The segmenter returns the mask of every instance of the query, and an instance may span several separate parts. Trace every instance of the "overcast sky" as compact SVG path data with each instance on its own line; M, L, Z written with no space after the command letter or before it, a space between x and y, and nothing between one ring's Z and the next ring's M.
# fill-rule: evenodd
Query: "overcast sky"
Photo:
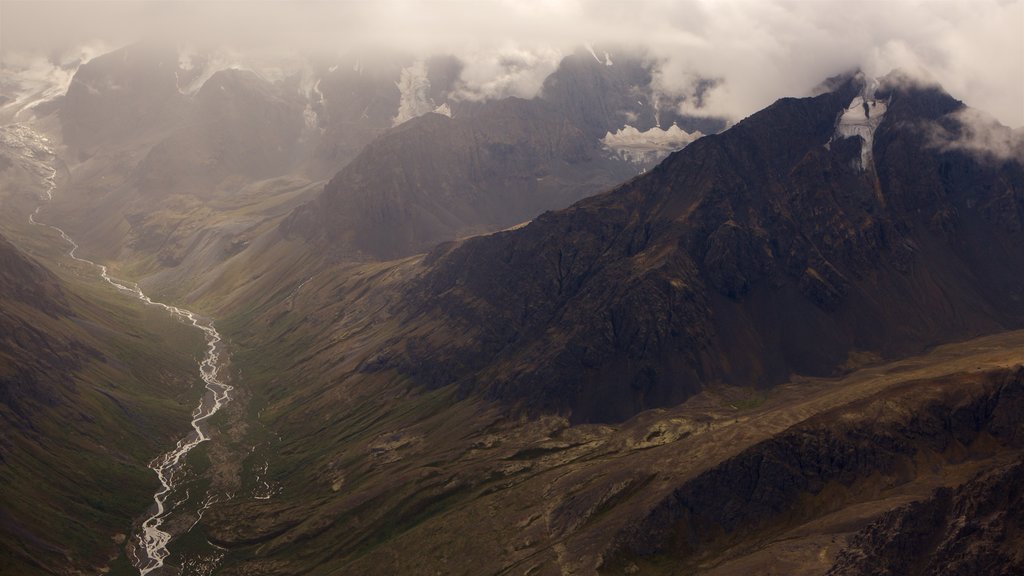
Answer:
M33 51L53 54L87 44L115 47L143 38L163 37L204 49L227 46L239 52L295 54L313 52L344 52L358 46L399 48L423 53L441 51L456 53L468 63L463 78L482 95L530 95L562 56L580 44L641 46L665 62L659 81L664 89L686 93L695 77L713 77L725 80L709 99L707 112L740 119L782 96L804 94L825 77L858 66L876 75L897 67L932 77L955 96L1016 128L1024 123L1024 0L872 1L808 0L617 0L532 0L332 1L279 0L165 1L119 0L110 1L0 0L0 49L6 55ZM493 76L508 72L496 64L509 54L524 61L516 75L496 83Z

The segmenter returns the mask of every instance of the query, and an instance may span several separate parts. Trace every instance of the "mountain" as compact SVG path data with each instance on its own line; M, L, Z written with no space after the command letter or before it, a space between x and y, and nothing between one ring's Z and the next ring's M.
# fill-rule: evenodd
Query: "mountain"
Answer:
M969 109L942 90L893 73L876 84L862 75L845 75L820 96L783 99L717 135L705 136L643 175L565 209L541 215L523 227L443 244L427 254L391 262L302 263L281 255L303 244L293 237L260 246L270 257L255 269L253 284L225 324L240 352L258 421L273 433L246 461L260 463L274 494L266 501L237 500L212 505L202 522L212 542L225 549L223 573L392 573L773 574L871 573L877 565L900 571L899 542L904 542L938 573L996 550L1012 572L1017 507L994 513L995 502L1014 502L1014 492L991 483L1013 474L1020 460L1022 379L1022 166L1019 158L980 151L969 138Z
M680 114L679 109L687 98L672 96L658 90L655 79L655 63L651 60L627 50L613 50L615 56L602 50L603 58L586 49L580 49L561 60L558 67L543 83L540 98L549 103L571 122L585 130L589 136L600 139L608 133L630 126L644 132L656 128L668 128L675 124L687 132L716 133L726 127L723 119L706 116L701 117ZM699 100L707 89L715 84L709 80L699 80L693 99ZM699 101L692 108L699 109Z
M457 382L462 389L536 410L571 414L573 421L618 421L646 409L678 403L712 381L768 387L794 374L833 375L866 358L897 358L940 343L1019 326L1024 319L1024 285L1016 271L1024 261L1020 245L1024 173L1018 160L991 162L966 150L933 145L930 125L955 131L962 104L938 89L916 86L893 76L874 97L889 106L872 134L846 136L842 118L860 112L864 83L858 76L831 93L807 99L783 99L719 135L706 136L662 163L652 173L561 212L544 214L523 229L446 245L428 255L423 277L408 288L405 323L450 326L448 340L409 332L392 344L389 365L428 387Z
M428 113L405 122L373 142L331 179L321 195L283 222L282 232L311 240L322 249L344 255L391 259L423 252L443 241L502 229L525 222L545 210L561 208L597 190L607 188L636 174L665 149L668 126L687 137L702 130L717 131L724 127L721 119L685 117L675 112L680 102L656 93L652 85L652 63L623 51L616 62L600 61L584 50L565 57L545 82L540 95L532 100L509 98L481 103L455 102L452 117ZM635 132L633 145L655 154L630 154L619 145L610 151L606 137L625 128ZM667 138L677 149L690 141ZM425 84L434 88L436 79ZM454 64L447 64L455 76ZM641 159L639 166L629 159Z
M364 147L396 124L433 110L447 102L461 72L461 63L454 57L442 55L420 58L397 54L376 53L372 54L356 54L321 65L319 76L311 91L311 108L322 136L313 157L314 172L332 174L359 154Z
M407 121L372 143L328 183L317 200L299 209L282 224L283 231L322 241L333 249L348 247L381 260L423 252L437 243L457 237L505 228L522 222L547 209L564 206L595 189L631 176L635 169L602 154L599 141L588 137L542 101L511 98L487 103L471 113L450 118L440 114L429 114Z
M248 70L227 69L216 72L204 83L194 97L194 102L181 127L155 145L134 170L135 183L140 195L146 197L179 194L208 195L227 181L228 185L265 179L289 173L302 158L303 147L300 141L306 124L303 115L305 103L297 94L288 92Z
M147 146L101 150L73 166L64 218L135 245L110 259L216 314L241 389L232 435L232 496L208 502L187 537L173 543L169 565L184 565L203 540L216 547L221 574L567 573L842 574L901 569L900 546L913 550L933 572L971 570L992 550L995 570L1014 571L1018 516L1012 484L1020 461L1024 305L1023 170L1010 130L990 127L997 138L980 137L973 112L941 89L895 73L877 82L858 74L835 77L817 97L783 99L720 133L702 137L631 180L614 172L643 170L609 146L609 135L664 139L668 121L690 138L706 128L661 106L681 103L659 94L642 62L587 51L564 61L538 97L436 107L457 86L457 62L400 60L375 77L357 61L325 72L339 81L310 85L301 136L290 131L301 103L287 94L301 79L272 82L237 71L210 76L208 93L182 94L195 110L203 101L246 131L243 139L205 148L216 131L168 147L176 155L215 150L226 159L201 173L228 183L212 195L179 193L161 205L123 202L144 172L132 172L159 142L173 141L181 126L147 132ZM312 154L321 167L352 152L374 137L316 196L309 178L293 174L252 182L283 141ZM148 382L165 346L151 334L120 332L139 349ZM69 500L7 491L26 533L56 534L32 525L28 502ZM155 154L145 172L177 178L203 155L176 164ZM105 316L63 287L68 306L91 327ZM353 140L333 146L315 135L340 134L354 121ZM81 337L104 358L119 358L100 337ZM8 481L10 486L47 486L36 473ZM606 190L561 210L535 214L601 189ZM282 129L245 125L253 114ZM62 422L63 413L38 409L47 422ZM134 430L129 424L103 422L102 430ZM86 413L112 414L105 403ZM73 210L97 199L91 213Z
M138 141L140 137L155 132L163 132L175 126L181 119L187 104L185 96L178 90L178 54L173 48L137 43L95 58L81 65L75 73L60 107L59 115L65 144L72 148L79 158L87 158L103 147L113 145L119 146Z
M462 63L452 56L415 57L401 54L355 54L340 58L313 58L300 67L245 69L220 57L182 54L162 47L134 45L94 60L79 68L61 111L64 142L73 154L68 199L55 208L70 232L99 257L124 262L142 276L167 279L187 292L200 287L183 285L237 254L265 224L301 202L308 202L282 224L284 235L308 240L312 251L336 258L388 259L426 251L437 243L521 224L545 210L562 208L587 195L627 179L706 130L721 129L721 119L686 117L673 112L680 102L657 93L652 76L655 63L621 50L612 66L582 52L565 57L537 98L476 101L460 95ZM266 220L257 223L250 210L232 210L240 196ZM319 177L335 175L317 198L310 198Z

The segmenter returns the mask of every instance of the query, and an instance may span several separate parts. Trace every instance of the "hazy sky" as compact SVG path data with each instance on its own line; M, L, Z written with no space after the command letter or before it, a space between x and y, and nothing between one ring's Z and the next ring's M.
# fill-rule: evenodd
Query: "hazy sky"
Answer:
M312 1L300 0L162 1L122 0L112 1L0 0L0 49L9 54L36 51L54 53L88 43L114 47L142 38L163 37L202 48L227 46L239 52L279 53L344 52L358 46L454 52L467 62L463 80L480 96L531 95L561 56L582 44L642 46L665 63L658 81L665 90L686 93L697 76L725 79L708 100L709 112L738 119L785 95L802 95L828 75L858 66L879 75L896 66L933 77L955 96L1013 126L1024 126L1024 0L875 1L795 0L550 0ZM512 57L524 64L512 75L498 64Z

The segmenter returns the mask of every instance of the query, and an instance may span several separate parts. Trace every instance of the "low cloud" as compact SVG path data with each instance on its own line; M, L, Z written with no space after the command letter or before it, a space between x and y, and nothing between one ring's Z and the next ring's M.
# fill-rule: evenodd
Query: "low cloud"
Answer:
M562 51L554 48L542 46L525 47L510 43L504 46L471 54L461 54L460 58L465 64L457 87L452 96L456 99L476 101L513 96L524 98L530 98L538 94L546 77L556 69L563 56Z
M932 134L933 144L943 150L960 150L993 161L1002 161L1014 159L1024 162L1024 129L1013 130L1001 124L992 116L976 109L965 108L951 114L947 118L953 122L949 127L937 124L933 127Z
M665 94L686 95L690 111L739 119L784 96L806 94L825 77L857 67L877 76L897 67L914 74L929 74L953 95L1013 126L1024 126L1024 7L1021 0L888 1L772 0L643 0L623 2L576 0L492 0L473 3L385 0L371 2L279 1L202 2L125 0L120 2L63 1L29 2L6 0L0 6L0 55L23 51L52 52L98 40L117 45L145 38L160 38L209 50L228 46L253 58L263 55L330 54L369 49L404 50L420 56L441 52L456 54L465 64L458 96L469 99L534 95L560 58L580 46L592 45L603 58L607 46L641 46L660 66L656 87ZM719 79L714 86L700 85L700 79Z

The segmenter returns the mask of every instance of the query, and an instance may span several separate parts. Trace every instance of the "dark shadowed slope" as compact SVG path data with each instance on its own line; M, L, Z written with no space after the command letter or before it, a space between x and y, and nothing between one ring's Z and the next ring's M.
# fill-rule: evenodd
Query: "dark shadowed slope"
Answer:
M602 153L598 140L588 137L542 101L511 98L487 103L472 113L453 118L431 113L403 124L371 144L360 155L334 177L317 200L297 210L282 226L287 233L302 235L339 252L354 252L385 259L422 252L442 241L519 224L546 209L566 205L588 193L632 175L635 169Z
M0 572L14 574L59 574L92 572L115 563L127 568L122 549L132 521L149 503L156 479L145 464L187 426L190 397L193 341L168 318L138 312L119 295L87 285L69 291L62 281L0 236Z
M458 382L464 391L570 414L576 420L619 420L644 409L679 402L712 381L769 386L793 373L829 375L869 358L902 356L934 344L1020 325L1024 321L1023 178L1022 164L932 144L936 127L959 132L955 113L964 106L939 89L917 87L894 75L876 97L889 107L873 134L873 147L864 149L862 136L843 137L840 118L865 86L857 76L832 93L806 99L783 99L720 135L705 137L635 181L564 211L543 215L525 228L442 247L428 257L425 277L408 291L408 330L383 357L419 383L432 387Z

